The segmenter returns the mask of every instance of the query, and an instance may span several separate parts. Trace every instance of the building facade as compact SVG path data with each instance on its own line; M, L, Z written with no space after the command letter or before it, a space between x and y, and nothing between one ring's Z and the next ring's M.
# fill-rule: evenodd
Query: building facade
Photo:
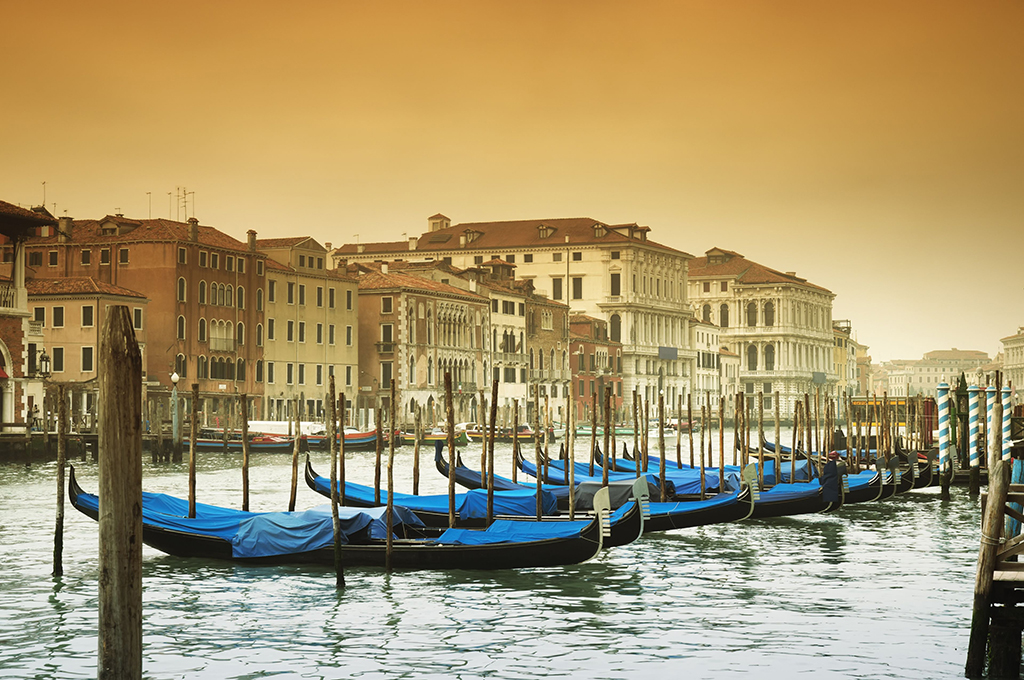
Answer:
M262 364L257 365L257 377L265 380L265 396L262 420L292 419L296 399L300 403L304 420L323 420L325 399L330 376L334 375L336 389L344 394L348 404L357 396L357 384L354 378L358 370L358 281L344 270L331 270L326 248L310 237L256 240L257 251L266 256L266 289L258 293L256 306L264 311L264 322L256 327L255 343L263 351Z
M623 345L623 388L628 398L635 388L651 400L662 390L669 401L689 392L695 353L689 344L692 315L687 296L687 264L692 256L648 239L649 228L634 224L610 225L588 218L511 221L451 225L451 219L439 214L428 219L428 231L407 241L345 245L331 253L337 264L399 259L412 260L435 259L464 270L497 259L516 265L517 279L532 281L535 292L568 305L571 315L582 314L607 321L610 339Z
M838 381L833 365L832 303L834 294L789 272L782 273L754 262L735 252L714 248L690 262L689 295L698 318L719 327L723 347L739 355L741 364L739 380L741 389L748 394L780 392L783 418L792 418L794 400L820 389L823 394L834 394Z
M1024 398L1024 326L1020 326L1016 334L1001 339L1003 350L1004 383L1009 383L1018 399Z
M602 417L606 388L611 390L610 404L618 422L632 422L632 415L623 410L624 406L632 407L632 398L627 399L624 393L622 344L610 339L607 324L604 320L584 315L572 315L569 322L570 333L569 358L573 397L576 422L583 424L592 421L595 415L593 405L596 397L598 419Z

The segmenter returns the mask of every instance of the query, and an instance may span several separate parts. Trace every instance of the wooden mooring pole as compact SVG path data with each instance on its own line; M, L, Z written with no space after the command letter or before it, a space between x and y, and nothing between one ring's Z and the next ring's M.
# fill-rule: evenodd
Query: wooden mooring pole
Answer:
M336 435L338 431L338 422L337 395L334 375L332 373L329 377L329 388L327 413L329 420L327 430L329 440L331 487L331 501L333 532L334 562L336 574L336 589L345 589L342 550L340 522L338 508L339 501L338 482L338 441ZM340 404L342 416L340 420L344 421L344 399Z
M295 511L298 475L298 463L301 435L301 420L299 412L300 399L294 398L294 423L295 429L293 442L292 471L289 502L288 510L291 512Z
M969 678L982 677L985 669L986 652L989 636L991 602L990 601L997 551L999 547L1005 512L1005 506L1009 485L1010 465L998 459L990 470L989 479L989 490L983 518L980 550L976 573L972 620L965 671L965 676Z
M245 392L240 395L240 405L242 444L243 457L242 462L242 511L249 511L249 470L250 448L248 425L248 396Z
M444 377L447 445L449 450L448 500L449 518L449 528L454 527L456 519L455 514L455 477L452 467L456 465L457 457L455 445L453 398L451 373L446 371Z
M126 306L117 305L109 308L102 332L98 361L99 443L99 488L98 679L103 680L141 678L142 674L142 449L141 414L142 358L135 336L131 314Z
M385 566L386 571L391 571L393 554L393 515L394 481L393 472L395 452L396 410L396 384L393 377L390 382L390 389L388 429L389 435L388 439L389 447L387 466L387 486L386 529L386 543Z
M53 577L59 577L63 575L62 559L63 547L63 528L64 524L66 451L67 429L66 398L66 387L58 384L57 389L58 404L57 409L57 501L56 522L54 542ZM48 430L49 417L44 408L44 414L47 422L46 429Z
M199 386L197 382L192 384L192 399L189 458L188 498L189 502L189 518L194 518L196 515L196 460L197 452L198 422Z

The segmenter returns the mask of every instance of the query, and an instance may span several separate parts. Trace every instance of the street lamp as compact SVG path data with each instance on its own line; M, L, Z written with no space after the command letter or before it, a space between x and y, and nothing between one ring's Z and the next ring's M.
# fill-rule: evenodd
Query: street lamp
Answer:
M171 374L170 379L172 383L171 404L172 402L172 441L174 452L175 460L180 460L182 455L181 446L181 439L177 385L180 378L176 371ZM193 422L192 427L196 427Z
M45 380L51 376L51 358L46 354L45 349L40 348L40 354L38 362L37 376Z

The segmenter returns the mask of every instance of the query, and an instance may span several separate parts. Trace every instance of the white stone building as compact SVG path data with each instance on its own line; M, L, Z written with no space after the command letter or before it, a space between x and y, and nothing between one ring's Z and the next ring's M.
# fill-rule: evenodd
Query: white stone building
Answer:
M699 319L719 326L722 346L740 356L739 384L742 390L751 395L763 391L766 396L777 390L781 394L783 418L791 418L794 400L819 389L825 394L834 394L838 381L833 362L832 302L835 294L792 273L782 273L749 260L737 253L715 247L689 263L689 297Z
M1003 365L1004 375L1004 383L1008 381L1018 398L1024 397L1024 326L1020 326L1015 335L1009 336L1002 339L1004 361Z
M609 225L590 218L573 218L454 224L446 216L437 214L428 219L428 231L407 241L343 245L331 254L336 264L382 260L441 260L464 270L497 259L515 264L517 279L533 281L535 291L555 301L567 301L571 314L584 314L608 321L610 340L623 342L623 393L630 396L635 388L654 402L662 389L667 403L676 403L677 396L687 397L695 353L689 345L692 314L687 297L687 264L693 255L648 240L649 228L635 224Z

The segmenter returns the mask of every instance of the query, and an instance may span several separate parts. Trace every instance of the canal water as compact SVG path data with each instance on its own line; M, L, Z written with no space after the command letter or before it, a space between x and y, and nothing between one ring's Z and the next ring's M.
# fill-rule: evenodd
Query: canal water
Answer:
M350 569L347 589L336 593L332 571L317 567L259 567L166 556L147 547L144 551L144 675L149 678L570 678L712 678L748 675L771 678L959 678L964 667L980 521L978 502L958 487L947 502L932 488L881 502L844 507L837 513L745 522L649 535L583 565L504 572L385 572L380 569ZM0 678L95 678L97 645L97 524L67 506L63 578L51 577L57 466L0 464ZM252 510L286 510L291 476L290 455L256 454L250 472ZM198 500L203 502L240 507L240 454L201 454L198 466ZM152 464L146 458L144 489L187 496L187 464ZM373 484L373 452L349 453L348 479ZM411 491L412 446L399 449L395 474L397 491ZM421 492L444 492L447 484L426 454L421 469ZM79 481L88 492L97 490L96 463L75 461ZM299 470L298 508L309 508L325 501L303 484ZM510 475L510 446L497 446L497 473ZM329 473L328 454L312 454L319 473ZM479 460L479 448L470 447L465 460Z

